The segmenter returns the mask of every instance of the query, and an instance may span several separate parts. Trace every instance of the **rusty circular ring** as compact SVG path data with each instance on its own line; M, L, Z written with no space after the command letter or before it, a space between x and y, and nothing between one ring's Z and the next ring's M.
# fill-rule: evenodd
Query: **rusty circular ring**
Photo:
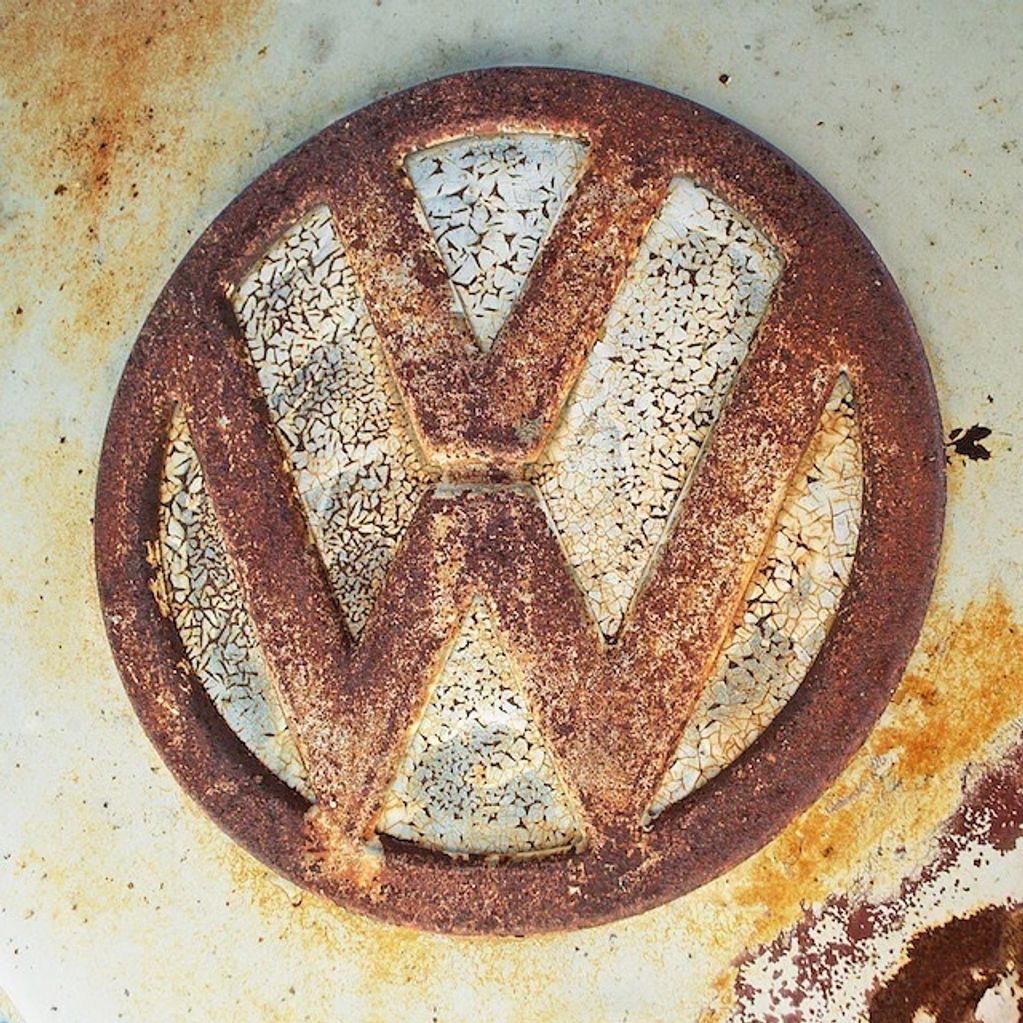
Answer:
M159 299L129 359L111 411L97 484L96 567L109 638L129 695L150 737L181 783L222 827L275 870L347 907L397 922L448 932L515 934L590 925L642 911L696 888L750 855L820 794L862 742L891 695L918 634L933 581L944 506L943 458L936 400L924 351L897 289L867 240L830 196L791 161L745 129L686 100L634 83L586 73L511 67L433 81L372 105L328 127L262 175L215 220L178 267ZM769 389L781 379L798 391L823 352L840 362L855 383L864 461L863 520L852 577L826 643L797 692L759 740L720 775L666 812L646 835L610 814L598 842L572 855L498 862L457 860L385 840L384 866L371 883L309 855L308 803L266 771L222 720L197 679L183 667L180 641L150 592L149 546L156 536L158 483L171 408L177 400L230 407L233 433L211 424L208 453L240 473L273 443L254 390L213 350L234 332L225 290L315 201L348 207L351 258L369 277L403 238L375 241L393 213L373 166L395 168L406 152L446 139L515 129L585 136L606 162L603 181L633 198L636 213L621 213L616 263L633 250L665 174L685 173L723 197L769 236L786 258L786 270L756 348L768 351L759 369L779 374L762 384L744 367L733 398L735 426L785 441L786 403ZM507 424L516 416L557 415L553 394L568 387L617 282L606 251L573 256L553 235L538 266L537 317L517 310L519 339L539 346L514 394L497 368L493 408L453 392L448 364L389 347L389 361L401 384L416 392L410 415L438 460L505 463L530 454ZM322 571L308 551L293 545L293 555L252 570L273 592L253 595L265 619L279 626L282 651L298 641L298 608L318 627L324 623ZM272 511L262 522L249 507L238 508L239 527L254 545L295 542L293 495L281 473L259 478ZM558 296L559 276L595 291L572 310L579 351L565 357L556 328L538 344L530 331ZM370 309L383 337L403 310L385 293ZM411 288L435 295L438 270L421 252ZM295 614L283 619L273 596L284 594ZM313 635L311 648L331 660L330 643ZM364 661L389 647L363 641ZM611 701L630 735L626 703ZM418 323L424 337L432 330L429 309ZM681 606L655 608L665 623ZM634 775L646 784L656 764Z

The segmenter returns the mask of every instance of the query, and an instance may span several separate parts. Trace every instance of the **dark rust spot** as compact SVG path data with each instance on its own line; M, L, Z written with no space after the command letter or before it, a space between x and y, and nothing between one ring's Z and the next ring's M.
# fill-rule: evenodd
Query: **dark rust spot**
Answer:
M924 931L913 940L908 951L908 961L891 980L875 993L870 1004L870 1023L918 1023L921 1018L933 1019L935 1023L970 1023L977 1019L975 1011L982 996L1003 977L1023 972L1023 910L992 906L964 919L955 919L940 927ZM1017 1011L1023 1015L1022 997L1018 1002Z
M993 430L989 427L975 424L966 429L956 428L950 431L946 445L951 451L965 459L976 461L987 461L991 456L990 450L981 442L991 436Z

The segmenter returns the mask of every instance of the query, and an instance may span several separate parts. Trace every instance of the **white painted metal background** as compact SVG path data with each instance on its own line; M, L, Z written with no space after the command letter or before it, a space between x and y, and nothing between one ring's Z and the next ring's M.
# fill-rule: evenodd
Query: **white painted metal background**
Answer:
M0 176L2 497L0 580L4 702L0 718L0 985L29 1023L208 1020L702 1020L729 1018L736 1000L737 958L775 940L836 891L893 892L931 853L935 831L958 803L963 781L1019 734L1023 705L1009 626L1023 599L1019 516L1023 463L1017 441L1023 372L1023 233L1019 213L1023 172L1023 8L1017 3L763 3L315 2L217 4L13 3L0 4ZM143 735L121 687L103 633L93 578L90 517L100 441L117 378L147 310L193 239L242 187L293 146L337 117L398 88L460 69L510 63L551 64L621 74L672 90L722 112L763 135L813 173L865 229L903 289L929 352L947 429L979 423L992 426L987 462L952 457L947 535L935 603L910 675L934 684L937 713L908 682L866 749L816 810L741 867L691 895L641 917L585 932L514 941L452 939L400 930L349 914L291 887L243 853L183 795ZM963 906L934 893L918 919L936 923L987 899L1023 898L1019 855L985 865ZM904 751L911 736L916 757L934 729L933 768L923 780ZM816 992L801 1008L805 1020L847 1019ZM849 984L854 1004L875 978L863 967ZM834 848L814 843L819 828L835 828ZM877 763L886 757L900 784L893 791Z

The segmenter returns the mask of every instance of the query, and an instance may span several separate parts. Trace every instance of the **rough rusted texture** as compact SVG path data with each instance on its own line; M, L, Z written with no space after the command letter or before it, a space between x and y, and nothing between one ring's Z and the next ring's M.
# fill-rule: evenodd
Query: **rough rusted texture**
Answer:
M1018 850L1023 828L1023 746L1018 724L1013 724L996 761L974 780L964 771L954 810L930 838L926 854L916 856L912 870L880 897L867 886L852 884L813 904L795 926L765 945L746 950L740 958L736 1010L731 1023L777 1023L805 1004L807 1019L867 1018L867 1001L861 978L872 978L870 1019L890 1023L936 1019L945 1023L972 1023L977 999L1001 977L1011 977L1018 964L1019 923ZM797 890L808 891L808 875L841 844L827 830L828 810L814 807L818 819L806 822L807 841L799 843L807 865ZM925 743L935 743L937 756L947 756L955 742L943 742L923 729L898 750L906 765L932 779ZM1008 881L1005 906L989 906L993 893L983 885L984 873ZM999 649L993 656L1002 684L1008 684L1015 659ZM884 725L877 729L859 755L882 760L886 740L875 742ZM996 614L1001 631L984 639L987 646L997 646L999 636L1012 636L1016 628ZM953 639L948 661L953 663L966 637L966 629ZM975 721L962 723L963 735L975 736L983 730ZM771 980L758 989L751 973L769 973ZM861 817L853 827L869 828ZM957 722L970 714L960 709ZM949 922L949 912L962 914ZM917 1016L918 1008L933 1014Z
M97 507L97 566L110 638L132 699L154 741L188 790L237 838L276 869L346 905L403 923L447 931L519 933L590 924L643 910L698 886L748 855L819 794L862 741L894 689L920 626L932 580L943 506L943 461L934 394L921 346L896 289L869 244L825 192L782 156L741 128L679 98L618 80L551 70L509 69L460 75L387 99L328 128L257 180L204 234L166 287L131 356L112 413L103 455ZM647 225L676 173L690 176L719 195L769 236L786 264L767 317L701 462L676 528L614 645L602 645L539 509L514 487L457 486L428 495L408 530L359 644L352 643L305 526L227 299L228 291L282 231L318 202L329 204L423 449L453 483L497 476L541 451ZM504 640L522 663L539 720L584 808L590 841L579 853L538 859L460 862L385 840L385 856L373 864L361 851L436 662L476 590L493 600ZM865 473L861 538L850 584L826 644L796 695L762 737L738 761L643 833L639 825L741 599L797 463L842 368L857 394ZM587 167L491 355L479 353L467 328L452 317L443 267L415 212L399 166L408 151L450 138L502 130L576 134L591 142ZM183 664L176 635L149 591L157 482L171 408L183 404L224 536L318 800L314 813L244 752Z
M909 962L871 999L870 1023L914 1023L925 1012L937 1023L959 1023L976 1019L974 1012L984 992L993 987L1001 977L1014 974L1023 959L1023 910L993 906L965 919L956 919L941 927L924 932L915 938L909 951ZM1023 1009L1023 999L1016 1004L1017 1012Z

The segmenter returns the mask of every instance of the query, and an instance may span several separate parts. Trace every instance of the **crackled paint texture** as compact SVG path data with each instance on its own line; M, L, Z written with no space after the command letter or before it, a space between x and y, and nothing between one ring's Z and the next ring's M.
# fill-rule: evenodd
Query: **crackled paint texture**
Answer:
M365 624L394 550L430 480L418 454L376 336L326 207L319 207L284 235L238 287L233 301L277 431L290 462L305 512L351 630L357 637Z
M762 316L781 264L763 237L708 191L680 177L650 228L548 450L532 476L605 635L615 634ZM253 268L233 297L240 325L331 581L356 637L364 625L392 554L428 483L379 346L327 209L319 206L292 228ZM565 848L581 841L582 832L482 605L473 606L382 810L379 831L453 854L525 853ZM654 816L717 772L760 733L797 686L822 642L846 578L856 537L856 513L843 489L859 496L859 472L848 385L837 387L817 441L781 515L762 568L751 585L742 622L699 705L649 816ZM189 659L230 726L271 770L309 797L309 789L237 587L183 422L176 422L168 458L162 545L174 613ZM480 263L518 225L516 293L524 282L542 235L554 218L585 151L577 142L545 136L462 139L415 155L409 168L456 287L494 312L514 300L497 263Z
M795 475L775 523L774 530L744 598L735 625L686 728L664 782L648 811L651 819L720 772L761 734L800 684L823 643L849 579L859 531L862 484L862 465L851 385L843 375L835 387L813 441Z
M531 474L552 519L568 559L605 637L613 637L618 631L710 429L717 418L763 313L782 264L766 240L724 203L688 179L678 178L649 230L608 315L605 331L591 352L555 434Z
M489 609L478 597L472 603L415 730L396 779L387 793L377 831L450 853L469 854L523 853L564 849L583 841L582 825L529 710L511 658L502 646Z
M987 776L1023 723L1022 559L1016 520L1023 501L1023 463L1011 423L1020 421L1021 346L1023 252L1006 226L1018 218L1023 77L1016 10L1011 5L703 4L652 1L637 18L635 4L613 1L586 9L537 2L481 4L468 19L464 4L334 3L151 4L6 4L0 16L4 185L0 238L6 268L0 418L7 444L0 468L5 504L0 599L5 705L0 727L6 786L0 805L0 983L29 1023L218 1019L391 1021L528 1020L709 1023L775 1018L864 1023L868 992L885 979L868 961L843 971L863 935L819 946L800 927L848 893L847 922L866 906L892 899L932 861L942 823L955 813L971 780ZM827 793L760 852L717 881L649 914L590 931L517 940L461 939L424 935L359 918L291 887L236 846L181 792L138 727L108 652L93 581L90 519L99 446L121 365L158 290L197 234L242 187L292 146L344 113L399 87L467 67L513 62L588 67L656 83L735 117L795 157L834 193L879 249L911 305L935 372L946 428L991 425L989 461L951 460L948 524L938 591L914 661L876 731ZM963 840L993 872L957 860L969 900L934 887L915 901L933 919L1023 899L1019 869L991 852L990 830L976 823ZM830 1013L828 990L798 972L812 959L840 972L847 1017ZM894 968L906 945L900 930L881 964ZM142 955L158 926L160 955Z
M172 421L161 489L159 556L162 573L161 598L170 611L190 665L227 723L250 749L273 772L310 799L305 772L275 692L228 555L183 413L178 409Z
M582 167L587 147L576 140L555 136L523 133L502 136L456 140L410 154L405 166L450 277L456 308L465 315L483 351L489 351L528 278L528 274Z

